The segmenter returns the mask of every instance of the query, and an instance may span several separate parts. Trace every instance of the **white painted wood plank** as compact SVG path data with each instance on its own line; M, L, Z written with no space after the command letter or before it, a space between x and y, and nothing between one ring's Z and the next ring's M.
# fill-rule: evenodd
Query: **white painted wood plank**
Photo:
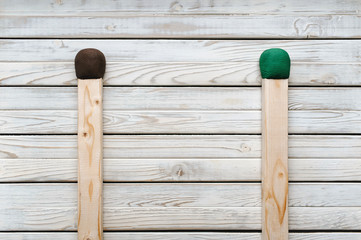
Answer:
M106 135L104 138L104 158L109 159L161 159L186 159L191 160L214 159L233 159L256 158L260 159L261 155L261 137L248 135L144 135L140 136L124 135ZM2 135L0 138L0 159L77 159L77 136L50 135L24 136L19 135L7 136ZM333 135L315 136L291 135L289 138L289 158L310 159L336 160L359 159L361 155L361 136L351 136Z
M139 181L148 182L160 182L208 181L214 182L227 181L261 181L261 159L209 159L205 158L199 159L133 159L104 159L104 180L112 182L116 181L127 182ZM0 159L0 182L44 182L48 181L59 182L77 181L77 161L74 159ZM318 158L314 159L292 158L289 161L289 179L292 181L361 181L361 159L338 159L332 158L326 159Z
M106 230L156 230L163 229L174 230L179 229L188 230L216 230L225 230L260 229L260 208L257 204L256 195L260 197L260 184L231 184L185 184L181 185L157 184L140 185L136 184L106 184L104 190L104 225ZM9 216L6 222L0 222L0 230L74 230L76 226L76 184L13 184L9 185L0 185L7 194L2 196L0 200L3 207L0 212ZM290 228L296 230L314 229L319 230L331 229L336 230L356 230L360 228L360 214L361 210L359 200L359 184L291 184L294 189L290 191ZM330 193L342 190L341 194L334 200L329 198ZM317 198L310 198L305 193L303 187L316 194ZM343 206L348 205L348 207L338 207L338 203ZM301 192L295 194L293 190Z
M120 239L125 240L162 240L166 239L171 240L230 240L238 239L251 240L261 240L261 234L259 233L230 232L226 233L212 232L204 232L200 233L192 232L177 232L173 233L161 232L104 232L104 240L116 240ZM77 237L76 233L63 232L57 233L45 232L47 233L33 232L18 232L16 233L0 233L0 237L9 240L40 240L38 239L47 240L76 240ZM361 233L345 232L334 232L330 233L320 232L314 232L310 233L304 232L306 233L289 233L290 240L361 240Z
M153 13L186 14L249 14L261 13L277 15L284 14L292 14L296 15L303 14L318 14L322 15L335 14L360 14L357 10L361 8L360 2L356 0L350 0L345 2L337 0L329 2L314 2L311 6L309 1L285 0L279 1L276 3L265 0L259 0L255 3L233 0L222 1L224 0L202 1L182 0L178 1L168 0L149 1L145 0L140 0L134 1L130 0L122 1L103 0L101 4L95 0L87 0L85 5L81 0L67 1L44 2L33 0L13 0L10 5L6 0L1 0L0 5L2 15L54 15L58 14L65 15L83 14L92 15L96 15L115 14L120 12L123 14L129 13L130 15L140 13L149 12Z
M104 183L104 206L107 208L117 207L118 208L170 208L177 207L182 208L205 207L203 208L212 207L230 208L237 207L261 207L261 183L180 183L176 184L162 183L141 184L137 183ZM0 197L1 204L5 209L20 208L37 208L41 207L58 208L71 208L76 207L77 201L77 183L32 183L26 184L22 183L20 184L0 184L0 190L7 193ZM361 207L361 203L359 200L361 197L361 183L290 183L289 202L289 207Z
M261 77L258 68L258 63L254 62L216 62L212 63L202 62L185 62L181 63L163 62L113 62L107 64L107 70L105 74L104 85L131 85L135 86L148 85L158 86L163 85L186 86L197 85L208 85L212 86L225 85L233 86L246 85L255 85L260 86ZM31 86L44 85L57 85L76 86L76 77L74 71L74 64L66 62L0 62L0 85L27 85ZM361 85L360 64L343 64L321 63L316 62L312 63L296 63L292 62L292 69L289 81L289 85L318 86Z
M104 110L173 110L177 109L182 110L220 110L224 109L231 110L244 109L249 110L256 109L260 109L260 88L219 88L197 87L177 88L179 87L159 87L155 88L143 87L123 87L121 88L104 88ZM15 87L7 88L0 88L0 94L2 97L0 101L0 110L27 109L50 110L52 109L65 110L73 110L77 109L77 88L49 87L41 88ZM361 96L361 89L356 95L355 97Z
M256 110L245 111L227 110L218 111L206 110L199 111L195 110L175 111L160 110L158 111L130 111L132 110L122 111L104 111L103 119L104 123L104 133L118 134L122 133L145 134L189 133L196 134L202 133L217 134L226 134L230 133L245 134L256 134L261 132L261 112ZM45 134L71 134L76 133L76 116L77 112L74 110L16 110L12 111L2 110L0 113L0 133L5 134L34 134L38 133ZM289 112L289 133L297 133L301 134L308 133L339 134L361 133L361 111L335 110L298 110Z
M10 39L0 40L0 62L73 62L75 56L77 52L85 47L89 47L96 48L102 51L106 57L108 63L115 62L182 62L180 63L189 62L252 62L256 65L263 50L270 48L284 48L289 54L293 63L324 64L359 64L359 60L361 40L251 40L68 40Z
M35 37L52 38L163 38L281 38L360 38L361 34L361 25L360 16L356 15L314 15L308 16L296 15L266 15L257 13L253 15L246 14L241 15L156 15L149 13L134 16L116 14L103 16L79 16L76 14L69 16L7 16L0 19L0 25L2 29L2 36L8 38L31 38ZM54 27L60 24L61 22L61 27Z
M261 211L260 207L239 207L231 208L227 207L203 208L194 207L190 208L170 207L164 208L160 207L156 208L134 208L104 207L104 230L185 230L260 230L261 226ZM17 208L9 209L0 209L0 215L12 216L5 221L1 222L0 229L3 231L22 231L26 230L31 231L70 230L76 230L76 208L60 208L38 207L40 208L24 209ZM290 230L351 230L358 231L361 227L361 207L291 207L289 212L290 226Z
M261 89L258 87L216 87L133 87L109 87L104 89L104 109L107 110L215 110L261 110ZM6 87L0 89L0 110L77 110L77 88L51 87ZM317 88L314 87L310 88L289 88L289 102L288 106L289 110L360 110L361 92L361 88Z

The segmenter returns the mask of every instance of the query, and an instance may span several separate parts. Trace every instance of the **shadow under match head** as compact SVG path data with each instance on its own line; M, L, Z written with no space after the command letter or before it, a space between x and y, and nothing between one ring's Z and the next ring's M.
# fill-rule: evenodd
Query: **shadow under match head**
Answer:
M259 64L261 73L263 79L288 79L290 74L290 64L291 66L290 58L288 54L285 50L278 48L270 48L272 49L265 50L261 55L259 60Z
M75 58L75 67L76 75L78 79L96 79L103 78L105 72L106 60L104 54L100 51L96 49L92 48L86 48L88 49L83 49L77 53L77 54Z

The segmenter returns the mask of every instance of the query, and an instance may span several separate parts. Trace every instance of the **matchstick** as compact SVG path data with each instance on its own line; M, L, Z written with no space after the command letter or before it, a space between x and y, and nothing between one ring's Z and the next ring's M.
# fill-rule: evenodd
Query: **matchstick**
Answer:
M288 81L290 70L290 59L288 54L285 50L274 48L276 49L269 49L263 52L260 58L260 67L262 78L262 240L288 240Z
M102 79L105 72L105 57L101 51L94 49L83 49L76 54L75 65L76 75L78 79L78 240L99 240L103 239L102 202L102 186L103 182L102 169L103 147L102 98Z

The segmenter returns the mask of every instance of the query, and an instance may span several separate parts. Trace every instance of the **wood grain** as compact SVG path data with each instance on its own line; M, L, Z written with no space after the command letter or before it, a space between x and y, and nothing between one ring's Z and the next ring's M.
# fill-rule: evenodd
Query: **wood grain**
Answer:
M129 231L142 230L207 230L211 231L216 230L260 230L261 226L261 207L213 208L144 208L122 208L114 207L108 208L104 207L104 230L125 230ZM343 230L358 231L360 228L360 223L361 207L295 207L290 209L289 213L290 225L290 230L334 230L332 231ZM0 229L10 231L45 231L57 229L58 230L76 230L76 208L58 208L41 207L30 209L0 209L0 215L9 214L13 217L1 223Z
M282 48L288 52L292 59L293 64L305 63L303 64L359 64L359 55L361 40L251 40L137 40L76 40L56 39L52 40L48 39L41 40L37 39L0 39L0 62L51 62L68 63L73 61L75 53L86 46L98 49L103 52L109 63L116 62L169 62L173 63L196 62L210 63L219 62L251 62L258 64L259 55L264 50L270 48Z
M181 183L177 184L161 183L104 183L104 205L108 207L149 208L168 208L177 207L181 208L204 207L261 207L261 183ZM3 195L0 200L4 208L20 208L56 207L67 208L76 207L77 189L77 183L15 183L13 184L1 184L0 189L5 192L9 192L9 195ZM289 206L294 207L361 207L359 199L361 195L360 189L361 183L290 183ZM333 192L339 192L332 198L328 198Z
M215 86L223 85L234 86L244 86L255 85L260 86L261 78L257 62L182 62L161 62L117 62L107 63L107 70L105 74L104 85L110 85L157 86L167 85L178 86L206 85ZM72 62L0 62L0 85L8 86L21 85L35 86L48 85L55 85L76 86L77 82L76 77L73 70L74 66ZM322 62L304 63L296 63L292 62L292 70L289 81L290 86L298 85L307 86L333 86L350 85L361 86L360 64L339 64Z
M213 136L201 135L184 136L170 135L162 136L105 136L104 143L104 177L106 181L248 181L259 181L261 167L261 141L260 136L227 136L217 135ZM0 170L0 182L19 181L76 181L77 167L76 136L0 136L1 153ZM294 181L360 181L361 162L359 158L361 151L359 136L290 136L289 145L290 167L290 179Z
M145 87L106 87L104 90L104 110L216 110L261 110L261 88L257 87ZM4 87L0 89L0 110L77 110L77 89L72 87ZM361 89L350 87L308 87L300 88L294 87L289 89L288 106L288 110L361 110L361 106L357 103L361 100Z
M200 159L206 158L221 159L229 158L231 159L254 158L261 159L261 136L245 135L145 135L138 136L125 135L106 135L104 138L104 157L108 159L128 159L132 158L139 159ZM52 135L37 135L33 136L15 135L2 135L0 138L0 155L2 159L77 159L77 136ZM305 158L325 160L336 159L342 160L353 159L357 160L361 154L361 137L356 135L324 135L320 136L296 135L291 135L289 138L289 158Z
M104 133L119 134L228 134L259 134L261 131L261 112L256 110L243 111L231 110L195 110L173 111L164 110L154 111L135 111L105 110L103 115L104 127ZM0 134L72 134L76 133L76 110L14 110L10 111L6 110L0 110ZM337 110L298 110L289 112L289 133L294 134L356 134L361 132L361 111Z
M85 5L81 0L71 1L41 2L34 0L25 1L23 0L14 0L11 4L7 4L6 1L0 1L0 6L3 15L71 15L78 14L99 16L105 14L110 15L118 13L133 15L141 13L184 14L251 14L260 13L272 15L290 14L295 15L306 14L311 15L318 14L322 15L339 14L358 15L357 9L361 7L360 2L356 0L352 0L344 2L340 1L332 1L332 5L321 2L315 2L311 7L307 0L300 2L296 0L280 1L276 3L265 0L258 0L257 3L239 1L235 0L221 1L223 0L204 1L180 0L182 1L164 0L159 0L155 2L150 2L146 0L141 0L135 1L129 0L125 0L120 3L112 0L104 0L101 5L98 1L88 0ZM26 8L23 7L26 3Z
M104 224L106 230L241 230L245 229L260 230L261 226L260 189L260 184L234 184L182 184L178 185L162 184L106 184L104 191ZM2 184L0 187L9 194L0 198L3 207L0 212L9 216L6 222L0 222L0 229L21 231L26 230L38 231L53 230L74 230L76 226L76 184ZM310 184L291 184L290 191L290 229L299 230L307 230L311 229L320 230L360 230L360 214L361 210L359 200L359 184ZM341 192L335 199L329 199L330 193ZM310 192L304 195L305 188ZM309 198L313 194L318 197ZM148 195L146 199L141 196Z
M288 240L288 79L263 79L262 82L262 238L265 240Z
M173 233L161 232L104 232L104 239L109 240L116 240L120 239L127 240L162 240L166 239L171 240L220 240L218 239L227 240L241 239L250 240L261 240L261 234L259 233L230 232L226 233L210 232L177 232ZM36 240L40 239L47 240L76 240L76 233L63 232L53 233L49 232L45 233L33 232L18 232L16 233L0 233L0 237L5 238L8 240ZM290 240L342 240L346 239L351 240L361 240L361 233L349 233L351 232L334 233L316 232L310 233L304 232L306 233L290 233L289 236Z
M81 79L78 80L78 129L77 133L78 139L78 224L78 240L103 240L103 214L102 210L103 206L102 194L103 176L103 143L102 94L102 78L99 79L91 79L87 80Z
M104 159L104 181L109 182L176 182L199 181L219 182L230 181L261 181L261 158L249 159L224 159L220 158L180 159L173 158L169 159L153 159L155 158L143 159L132 158L130 159ZM0 182L73 182L77 181L77 159L0 159ZM329 181L333 182L340 181L361 181L360 171L361 169L361 160L358 158L354 159L334 158L289 158L289 179L292 181Z
M0 196L0 231L16 231L12 232L0 232L0 239L17 240L53 239L64 240L77 239L75 231L77 227L76 185L77 175L77 137L64 135L10 135L15 134L76 134L76 88L48 88L43 85L77 86L73 61L76 52L85 46L97 48L104 52L109 62L104 84L108 86L104 106L108 112L105 116L107 133L154 133L231 134L227 135L107 135L104 140L104 180L109 181L169 182L208 181L213 183L150 183L105 183L106 205L106 230L125 230L129 232L105 232L104 239L145 240L208 240L261 239L260 183L216 183L223 181L261 181L261 137L257 135L237 135L246 133L257 134L261 133L260 92L261 79L258 68L258 57L263 50L274 47L282 47L288 51L293 61L289 86L312 86L312 88L291 88L289 100L291 133L329 134L324 136L310 135L291 135L289 141L289 180L308 182L290 184L290 228L295 231L289 234L290 240L360 240L361 219L359 183L334 183L335 181L361 181L361 155L359 89L346 86L361 86L360 62L360 14L361 4L358 0L322 2L291 0L278 2L263 0L255 2L232 0L193 1L189 0L131 1L93 0L57 1L15 0L10 3L0 0L0 26L3 30L0 42L0 85L17 87L0 89L0 189L4 194ZM129 86L193 86L197 88L130 88ZM339 88L320 89L313 86L343 86ZM70 182L74 183L30 183L39 181ZM164 232L164 230L195 230L190 232ZM310 183L310 181L329 181L333 183ZM184 40L164 40L168 38L187 38ZM217 40L219 38L250 40ZM136 230L155 230L150 232L136 232ZM25 88L29 86L41 86L42 88ZM316 41L308 38L322 38Z
M308 16L300 15L264 15L259 13L252 15L247 14L241 15L167 15L146 13L134 16L114 14L113 15L91 16L80 16L76 14L69 16L17 16L9 15L0 19L0 26L2 26L2 36L8 38L32 38L36 37L49 38L143 38L190 38L194 39L209 38L242 38L246 39L259 38L277 39L298 38L360 38L361 32L360 30L361 26L358 15L312 15ZM59 22L63 23L61 28L53 28Z

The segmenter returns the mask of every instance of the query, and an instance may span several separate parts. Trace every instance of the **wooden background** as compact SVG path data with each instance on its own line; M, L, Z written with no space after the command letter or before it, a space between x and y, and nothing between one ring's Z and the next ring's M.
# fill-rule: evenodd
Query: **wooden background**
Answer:
M296 0L259 0L255 1L219 0L126 0L122 1L104 0L57 0L49 1L27 0L0 1L0 238L7 240L76 240L77 169L76 140L76 80L73 63L76 54L81 48L94 47L103 51L108 61L104 85L104 223L106 240L233 240L237 239L260 240L261 220L260 172L261 168L261 95L258 59L263 50L272 47L281 47L288 51L292 60L289 95L289 169L290 173L289 214L291 240L361 240L361 2L357 0L304 1Z

